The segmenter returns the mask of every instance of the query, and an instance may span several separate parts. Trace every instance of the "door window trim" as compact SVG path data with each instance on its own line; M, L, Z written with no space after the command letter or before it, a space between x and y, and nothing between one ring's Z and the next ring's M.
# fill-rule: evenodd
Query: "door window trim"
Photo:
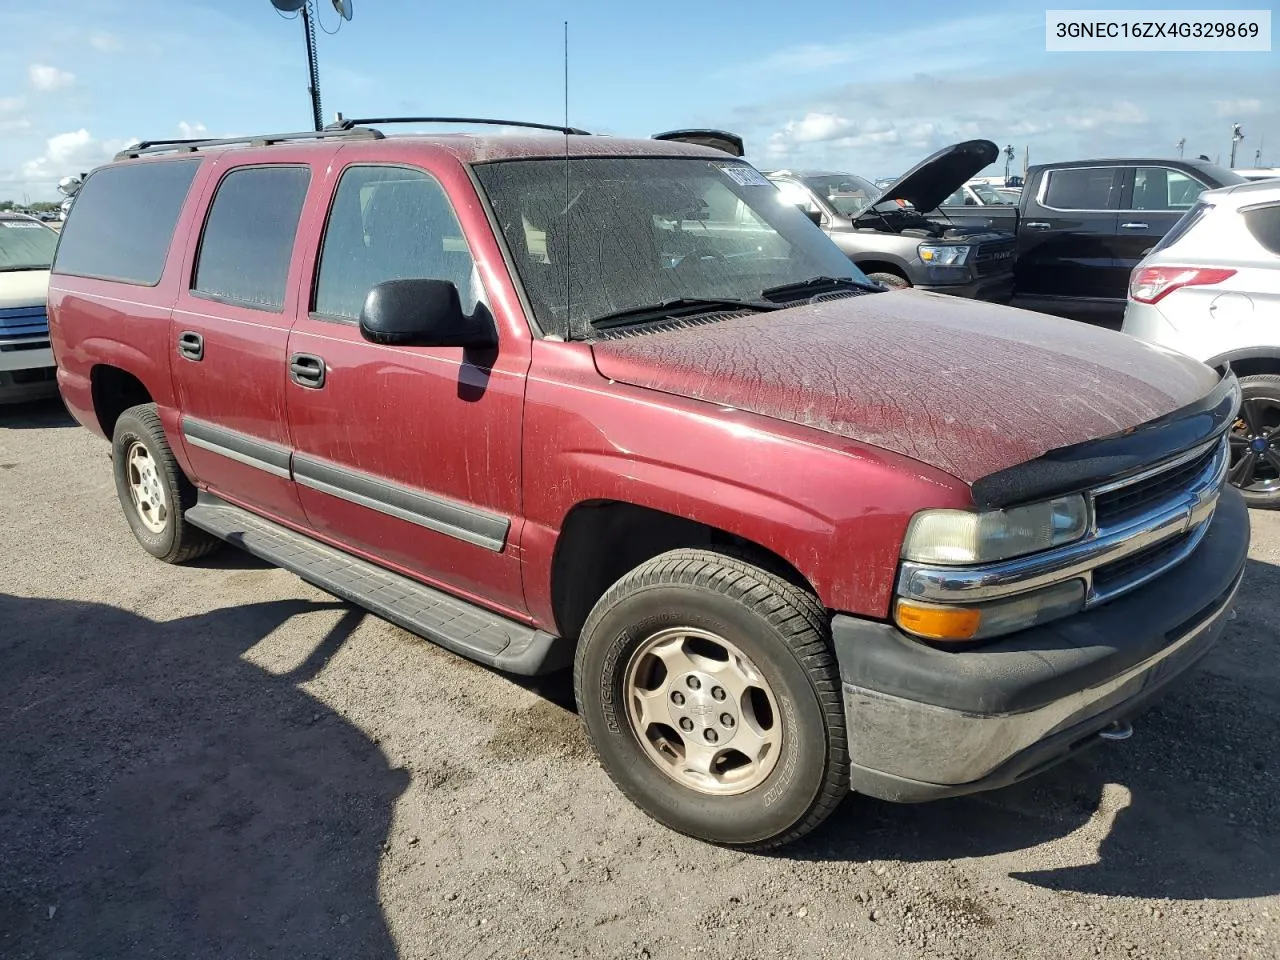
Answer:
M315 172L310 164L295 162L262 162L229 166L216 180L202 218L196 246L185 283L187 295L198 300L280 315L285 313L289 300L290 289L289 276L293 271L298 251L298 241L309 197L316 181ZM297 169L307 172L307 186L300 209L285 279L284 294L280 306L242 300L198 290L195 286L210 216L217 201L219 191L228 178L235 173L258 169Z
M367 169L404 170L421 174L440 190L453 215L479 281L481 296L477 298L478 302L487 306L489 297L483 278L478 269L479 264L453 200L440 178L427 168L405 163L372 162L353 160L339 170L325 210L323 225L312 264L311 284L307 296L307 318L317 321L358 328L360 319L321 313L315 309L322 263L333 211L344 179L348 172L354 168Z

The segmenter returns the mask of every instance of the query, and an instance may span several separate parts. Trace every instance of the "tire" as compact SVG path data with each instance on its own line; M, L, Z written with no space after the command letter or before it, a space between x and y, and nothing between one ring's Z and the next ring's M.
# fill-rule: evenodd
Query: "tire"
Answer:
M177 465L154 404L143 404L126 409L115 423L112 445L112 462L117 494L132 532L145 550L164 562L178 564L209 554L221 545L221 541L187 523L183 513L196 502L196 490ZM140 487L144 494L135 494Z
M1248 506L1253 508L1280 509L1280 376L1267 374L1242 377L1240 383L1243 398L1240 415L1231 432L1232 461L1229 476L1230 482L1240 490ZM1252 458L1248 467L1240 463L1246 455ZM1263 446L1261 450L1250 444L1256 438Z
M877 272L866 275L869 279L891 289L904 289L912 287L912 284L906 279L896 274L884 272Z
M799 839L826 820L849 790L849 773L841 683L831 649L827 613L810 592L741 559L707 550L684 549L662 554L631 571L608 590L588 617L576 652L574 679L578 707L592 744L606 772L625 795L652 818L674 830L708 842L750 850L771 849ZM672 736L715 753L711 775L676 772L682 760L670 760ZM645 652L654 644L677 659L683 651L698 670L711 665L696 689L688 680L696 674L666 669L667 660ZM723 680L730 690L744 663L761 683L739 698L716 687ZM661 722L646 727L636 712L641 688L654 691L653 713ZM753 744L771 736L775 742L758 763L722 770L757 752ZM660 684L632 682L661 659ZM724 664L707 656L719 641L721 651L734 647ZM709 740L716 731L727 738L711 748L698 739L699 732ZM738 716L734 726L724 725L724 705ZM676 729L696 715L703 726ZM690 698L674 707L677 692Z

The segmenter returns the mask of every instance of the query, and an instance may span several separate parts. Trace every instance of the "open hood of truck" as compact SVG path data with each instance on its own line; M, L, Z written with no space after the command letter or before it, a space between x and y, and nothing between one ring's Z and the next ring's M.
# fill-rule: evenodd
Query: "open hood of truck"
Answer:
M945 295L908 290L855 296L704 324L595 342L593 350L598 371L611 380L730 407L832 433L911 457L970 483L1054 450L1126 431L1201 399L1219 383L1215 371L1191 359L1113 332L1072 321Z
M913 167L883 190L877 202L904 200L912 204L915 209L922 212L935 210L943 201L984 168L994 162L999 155L999 149L993 141L978 139L955 144L938 151Z

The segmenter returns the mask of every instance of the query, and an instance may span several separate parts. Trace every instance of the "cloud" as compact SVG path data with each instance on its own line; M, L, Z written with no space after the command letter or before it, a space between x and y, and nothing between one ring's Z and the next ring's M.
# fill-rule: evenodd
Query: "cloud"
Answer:
M0 97L0 113L11 112L15 112L22 109L25 105L25 99L19 96L12 96L10 97Z
M25 118L19 118L15 119L0 119L0 132L12 132L28 130L32 126L31 121Z
M807 88L739 109L717 122L744 135L749 156L764 164L844 170L870 177L896 174L946 144L979 137L1014 146L1020 156L1028 146L1032 163L1106 156L1176 156L1176 141L1186 137L1186 155L1228 156L1230 127L1222 122L1224 109L1237 121L1253 110L1249 125L1259 130L1280 127L1280 103L1238 99L1241 92L1272 88L1280 78L1274 69L1251 72L1207 64L1196 70L1100 63L1096 69L1032 67L915 73L907 77L868 79L823 87L809 81ZM1177 112L1167 110L1169 101L1181 104Z
M28 79L31 86L37 90L47 92L56 91L70 86L75 80L75 75L52 66L37 64L32 64L28 71Z
M1261 99L1244 99L1216 100L1213 103L1219 117L1238 117L1255 115L1262 112L1263 104Z
M89 42L92 47L100 52L111 53L117 53L123 51L125 46L121 38L110 33L102 32L98 32L91 36Z
M201 137L207 134L207 129L202 122L189 123L186 121L179 121L177 127L183 139L193 139Z
M58 134L47 140L45 152L39 157L26 161L22 167L23 179L31 183L45 183L56 182L66 175L81 173L110 159L133 139L116 139L100 140L92 136L87 129L82 128L76 131Z

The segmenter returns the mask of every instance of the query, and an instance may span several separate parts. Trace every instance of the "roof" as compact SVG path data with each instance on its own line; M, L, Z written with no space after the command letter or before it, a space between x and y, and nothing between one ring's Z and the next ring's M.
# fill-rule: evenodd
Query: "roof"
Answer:
M1211 162L1190 158L1148 157L1112 157L1104 158L1043 163L1030 165L1028 172L1048 168L1070 168L1120 165L1125 166L1142 165L1197 168L1219 166Z
M1255 203L1264 203L1271 200L1280 200L1280 179L1250 181L1206 191L1201 194L1201 198L1210 198L1219 203L1225 201L1232 206L1245 206Z
M718 149L649 138L622 138L585 134L579 135L512 133L471 134L461 133L380 135L365 127L347 131L327 131L321 135L282 135L240 140L164 141L126 149L117 156L118 161L136 156L187 157L198 154L232 151L270 152L286 148L295 155L294 151L329 150L336 145L359 144L361 151L375 156L382 152L403 154L406 147L445 153L462 163L481 163L489 161L530 158L636 156L733 158Z

